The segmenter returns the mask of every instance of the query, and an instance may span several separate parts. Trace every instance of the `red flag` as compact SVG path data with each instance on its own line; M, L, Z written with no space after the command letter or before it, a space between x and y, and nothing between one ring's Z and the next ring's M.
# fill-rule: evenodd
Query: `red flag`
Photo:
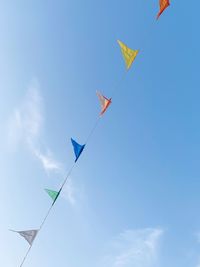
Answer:
M96 92L99 99L100 100L101 108L102 109L100 115L103 115L105 111L106 111L108 107L111 103L111 98L109 99L104 96L98 92Z
M157 16L157 20L163 12L170 4L169 0L159 0L160 10Z

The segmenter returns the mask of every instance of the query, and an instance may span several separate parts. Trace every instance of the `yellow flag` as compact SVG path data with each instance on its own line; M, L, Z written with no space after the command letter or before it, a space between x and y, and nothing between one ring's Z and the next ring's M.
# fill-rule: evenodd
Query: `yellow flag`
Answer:
M128 69L130 68L137 55L139 51L140 50L133 50L126 46L125 44L118 40L118 42L120 46L123 57L125 61L126 67Z

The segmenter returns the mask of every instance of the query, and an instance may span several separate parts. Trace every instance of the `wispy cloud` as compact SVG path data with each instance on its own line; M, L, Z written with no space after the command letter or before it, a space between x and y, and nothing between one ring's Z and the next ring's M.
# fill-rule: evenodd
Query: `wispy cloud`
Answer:
M155 265L158 258L159 252L159 247L160 240L163 234L163 230L159 228L151 229L153 228L145 228L147 229L135 230L129 230L125 231L118 236L112 243L109 250L110 250L109 254L105 258L103 264L104 267L133 267L131 266L138 267L149 267Z
M67 199L72 205L75 205L76 204L76 200L77 200L75 197L77 194L78 196L77 187L75 188L73 183L72 182L71 178L69 177L68 181L67 182L67 186L64 187L62 195L63 195L63 197Z
M26 145L31 153L37 158L45 171L48 175L51 172L57 172L63 177L65 172L61 163L55 159L55 157L49 147L43 145L41 150L41 136L44 129L44 102L40 90L38 81L34 80L31 83L24 98L19 106L14 110L9 122L8 132L9 142L12 148L17 148L19 144L21 145L22 143ZM65 191L65 195L70 203L73 204L75 203L74 189L71 180L66 187Z
M32 151L34 154L39 160L41 162L44 169L47 173L51 171L56 171L62 173L62 164L54 159L52 152L49 149L46 154L42 153L40 150L36 149L32 149Z
M8 135L12 145L17 145L21 141L23 141L30 145L32 145L39 137L42 128L43 122L43 101L41 96L39 92L39 84L35 81L33 81L28 89L25 97L19 107L15 109L11 118L9 122L9 131Z

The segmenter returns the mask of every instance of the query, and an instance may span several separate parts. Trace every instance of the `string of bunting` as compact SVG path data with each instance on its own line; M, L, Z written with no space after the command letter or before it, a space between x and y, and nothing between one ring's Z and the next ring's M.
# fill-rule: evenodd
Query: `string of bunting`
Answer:
M101 117L102 117L112 102L112 98L108 98L98 91L96 93L100 103L101 109L99 116L94 126L91 131L90 131L87 139L86 140L85 144L80 144L75 140L71 138L71 141L74 152L75 158L74 162L65 179L62 185L58 191L57 191L50 189L45 189L46 192L52 200L52 203L45 216L39 228L38 229L34 229L21 231L9 230L16 233L17 233L23 237L28 243L29 247L20 265L20 267L22 267L32 247L34 241L36 237L41 230L52 209L68 179L73 170L87 143L91 137L97 126ZM139 52L139 50L134 50L130 48L124 43L119 40L117 41L120 47L125 64L127 72L131 67ZM160 19L159 18L166 8L170 6L170 1L168 0L159 0L159 6L160 8L158 13L156 19Z

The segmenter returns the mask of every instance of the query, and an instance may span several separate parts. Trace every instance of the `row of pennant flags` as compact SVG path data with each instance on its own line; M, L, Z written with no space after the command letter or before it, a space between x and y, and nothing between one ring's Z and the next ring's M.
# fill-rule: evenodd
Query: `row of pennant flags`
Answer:
M20 266L21 267L23 264L29 252L38 233L41 229L49 214L52 208L59 196L65 184L70 173L71 172L69 172L66 178L59 191L55 191L50 189L45 189L46 192L52 200L52 204L45 217L39 229L34 229L30 230L20 231L10 230L13 232L15 232L22 236L29 244L30 246L27 253L24 258ZM118 41L125 64L127 71L131 68L132 64L137 56L139 52L139 50L134 50L130 48L125 44L122 41L118 40ZM98 91L96 92L100 103L101 109L99 119L104 114L110 105L112 101L112 99L106 97L99 92ZM86 144L81 145L78 142L71 138L71 141L75 157L74 164L77 162L84 149L86 145ZM159 12L157 15L157 20L163 12L170 4L169 0L159 0L159 4L160 8Z

